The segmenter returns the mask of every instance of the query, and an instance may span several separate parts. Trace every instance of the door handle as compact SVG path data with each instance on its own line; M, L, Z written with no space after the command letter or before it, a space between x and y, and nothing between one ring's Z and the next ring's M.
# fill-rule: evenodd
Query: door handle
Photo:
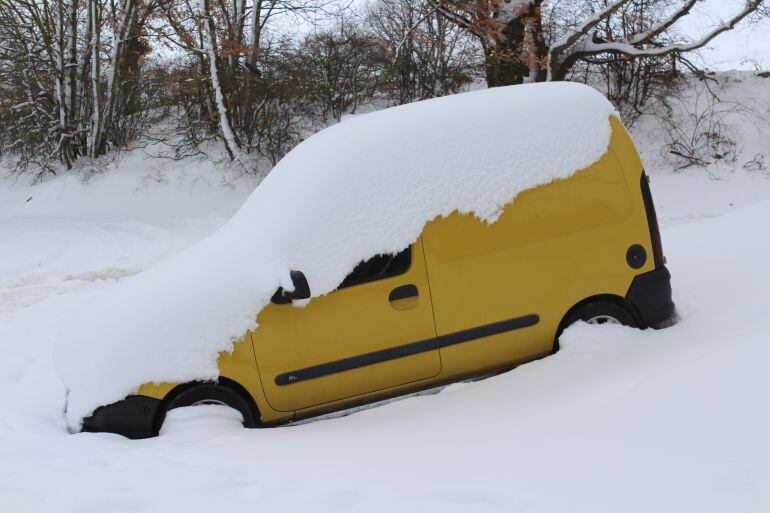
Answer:
M389 301L395 301L409 298L418 296L419 292L417 287L411 283L407 285L399 286L391 291L389 297Z

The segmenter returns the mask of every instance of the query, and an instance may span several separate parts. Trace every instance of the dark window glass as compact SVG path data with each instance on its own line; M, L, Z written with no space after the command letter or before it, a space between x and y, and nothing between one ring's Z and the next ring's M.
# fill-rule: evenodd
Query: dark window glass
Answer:
M393 255L388 254L382 255L377 255L369 259L358 264L350 274L349 274L338 288L343 288L368 282L395 276L406 272L409 268L411 264L411 246L400 253Z

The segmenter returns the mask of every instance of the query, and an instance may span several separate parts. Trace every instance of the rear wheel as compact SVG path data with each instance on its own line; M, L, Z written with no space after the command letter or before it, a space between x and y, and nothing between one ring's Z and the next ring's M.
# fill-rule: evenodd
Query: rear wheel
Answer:
M605 324L611 324L622 325L635 328L639 327L638 323L630 312L618 304L607 301L595 301L586 303L577 308L566 317L562 324L554 344L554 352L558 351L559 347L559 337L564 329L577 322L582 321L587 323L596 325Z
M578 308L568 316L564 324L565 328L579 321L583 321L589 324L618 324L631 327L638 327L638 324L632 315L624 308L614 303L602 301L587 303Z
M176 393L168 403L163 413L163 418L159 424L163 422L166 413L175 408L208 404L227 406L239 411L243 418L243 426L248 427L256 427L258 423L256 413L246 398L240 393L227 386L215 383L197 383L188 386Z

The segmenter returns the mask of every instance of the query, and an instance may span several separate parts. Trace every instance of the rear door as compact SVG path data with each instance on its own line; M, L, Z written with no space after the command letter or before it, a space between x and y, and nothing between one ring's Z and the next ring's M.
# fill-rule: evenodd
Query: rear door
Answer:
M406 251L394 256L379 256L361 263L337 290L323 297L313 298L305 308L288 305L269 305L259 316L260 327L251 334L261 380L269 404L278 411L294 411L430 378L438 375L441 369L439 354L433 343L436 335L422 244L420 239Z

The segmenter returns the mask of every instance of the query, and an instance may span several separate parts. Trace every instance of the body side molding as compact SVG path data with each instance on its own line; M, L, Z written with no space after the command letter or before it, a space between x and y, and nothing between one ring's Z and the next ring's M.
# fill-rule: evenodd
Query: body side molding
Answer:
M502 333L532 326L538 323L540 319L535 313L519 317L476 327L425 340L405 344L382 350L333 361L280 374L275 379L275 383L280 386L284 386L341 372L409 356Z

